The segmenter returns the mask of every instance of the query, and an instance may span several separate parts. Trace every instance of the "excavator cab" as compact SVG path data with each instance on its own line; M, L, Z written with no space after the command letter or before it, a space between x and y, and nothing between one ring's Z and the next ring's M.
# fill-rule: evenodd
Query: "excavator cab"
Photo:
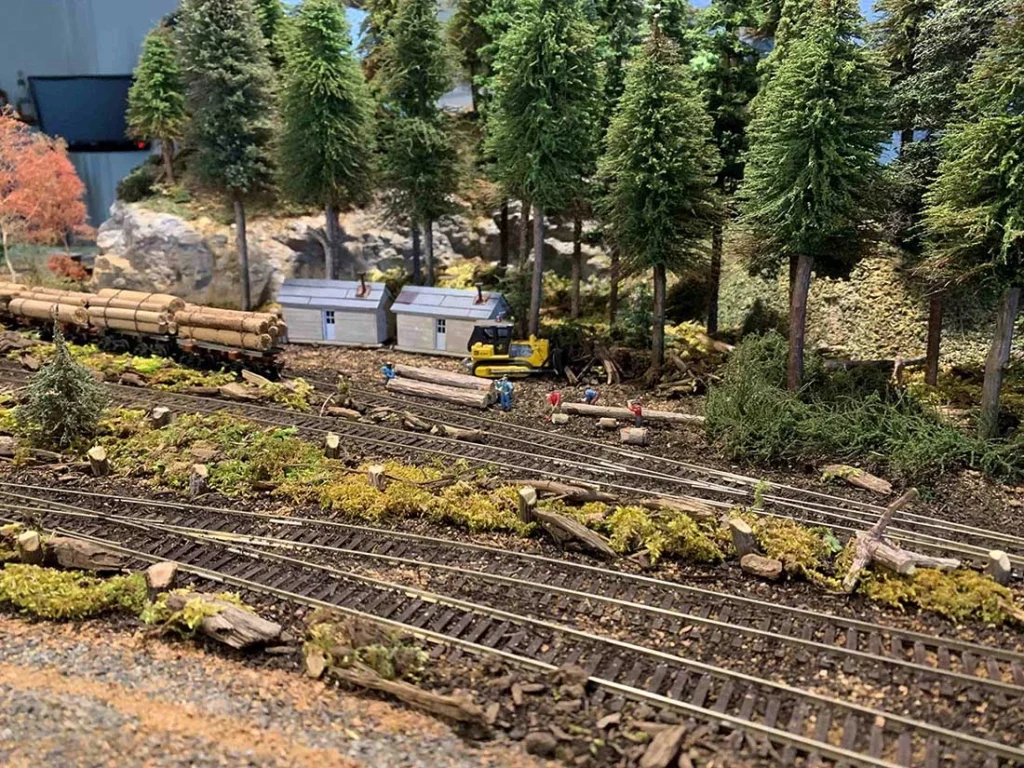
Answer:
M512 322L485 321L476 324L469 340L470 364L474 375L485 378L522 377L551 370L552 358L549 341L531 336L526 340L516 340Z

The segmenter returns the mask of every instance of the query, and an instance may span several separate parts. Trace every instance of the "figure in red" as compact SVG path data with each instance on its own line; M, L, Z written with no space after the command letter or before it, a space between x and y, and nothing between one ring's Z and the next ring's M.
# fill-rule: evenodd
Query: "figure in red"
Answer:
M642 414L642 398L638 396L635 399L627 401L628 410L632 413L635 419L635 427L642 427L643 423Z
M556 413L560 412L562 401L562 394L558 391L551 391L547 397L547 401L550 407L550 411L548 419L550 422L550 416Z

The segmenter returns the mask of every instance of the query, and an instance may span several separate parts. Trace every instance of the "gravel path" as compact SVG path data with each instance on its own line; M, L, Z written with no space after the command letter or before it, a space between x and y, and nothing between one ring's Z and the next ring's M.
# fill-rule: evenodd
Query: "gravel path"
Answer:
M478 749L468 746L439 721L380 701L359 697L280 669L256 669L185 644L150 640L100 624L35 624L0 616L0 765L15 767L46 765L75 766L306 766L346 768L526 768L543 765L510 746L495 744Z

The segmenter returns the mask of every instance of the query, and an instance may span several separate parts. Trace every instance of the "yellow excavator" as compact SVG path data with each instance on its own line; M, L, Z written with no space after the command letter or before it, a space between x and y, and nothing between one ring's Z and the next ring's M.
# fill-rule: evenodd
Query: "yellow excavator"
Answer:
M515 340L514 325L509 322L481 321L475 325L468 344L470 356L469 362L473 375L485 378L499 378L506 376L513 378L525 377L532 374L557 371L560 356L557 350L552 350L549 341L531 336L526 340Z

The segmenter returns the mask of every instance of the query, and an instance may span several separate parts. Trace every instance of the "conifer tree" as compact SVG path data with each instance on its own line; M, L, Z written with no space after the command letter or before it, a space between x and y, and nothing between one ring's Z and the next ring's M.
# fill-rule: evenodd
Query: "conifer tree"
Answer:
M451 53L438 18L435 0L401 0L388 27L380 57L376 83L385 115L382 137L385 154L383 161L384 181L391 191L389 206L394 214L414 227L423 223L426 245L426 282L434 284L433 222L452 209L451 196L456 190L458 178L458 158L449 124L436 104L452 85L452 64ZM418 254L414 253L414 271L418 280Z
M259 27L267 47L268 54L271 64L275 70L279 70L284 62L284 54L280 37L285 19L285 12L281 0L252 0Z
M188 88L187 103L191 117L191 144L197 149L193 165L201 182L211 189L222 191L232 200L235 213L242 288L241 305L247 311L251 306L244 200L268 188L273 178L272 150L274 103L271 68L265 43L250 0L183 0L180 25L182 62Z
M698 15L699 47L693 61L700 85L705 94L708 109L714 121L714 136L722 161L717 180L717 188L727 206L743 178L743 154L747 145L746 131L749 120L750 101L757 95L759 52L750 42L752 33L760 21L754 0L712 0L710 6ZM718 308L722 263L724 219L720 219L712 229L707 330L711 335L718 331Z
M96 434L99 422L109 400L102 384L97 381L90 370L73 359L58 324L54 331L54 356L33 376L29 385L27 402L15 410L15 417L24 430L38 443L60 449L67 449Z
M300 203L320 205L325 211L327 237L326 274L328 279L335 279L340 261L340 241L339 210L369 202L373 197L374 103L360 68L351 49L349 26L337 0L305 0L294 17L285 40L286 60L282 93L281 184L285 193Z
M367 80L373 88L388 28L397 10L398 0L365 0L362 7L366 12L360 31L360 37L357 50L362 60L363 68Z
M1024 2L1016 0L1008 7L1009 14L995 27L994 44L979 55L962 92L964 115L947 129L940 141L941 158L935 183L927 193L925 218L932 250L930 265L961 280L988 281L1002 289L995 333L986 364L979 427L983 437L994 437L998 431L999 399L1004 370L1009 361L1015 321L1024 279L1024 158L1020 155L1024 142L1024 26Z
M532 201L535 207L534 224L534 259L528 327L531 334L538 333L543 272L544 215L564 210L573 202L588 170L592 167L603 105L599 54L595 29L585 16L580 0L525 0L510 30L501 38L496 65L495 113L488 142L496 158L498 175L506 191Z
M601 158L600 175L609 192L600 207L608 224L610 234L628 269L636 274L652 270L654 293L651 376L657 378L664 360L665 295L668 271L678 272L694 266L704 257L706 240L718 216L718 198L714 188L719 159L712 137L712 121L705 109L689 68L682 61L675 43L655 28L627 69L625 89L609 128L607 153Z
M884 75L876 54L860 44L860 16L851 0L817 0L812 20L802 36L792 42L773 76L758 96L750 129L742 196L742 217L754 244L754 261L776 268L787 260L797 264L791 292L788 386L794 390L801 385L807 300L812 270L828 274L845 273L860 256L864 222L873 212L872 192L880 175L879 154L886 135L884 116Z
M130 136L144 140L159 140L167 183L175 184L172 164L174 144L182 139L186 123L185 90L173 35L170 29L161 25L150 31L145 39L128 98L127 121Z
M449 24L448 32L452 45L458 52L459 60L469 80L473 114L479 114L480 90L481 80L485 80L488 74L485 62L486 49L490 41L488 31L482 23L490 4L488 0L458 0L455 12Z

